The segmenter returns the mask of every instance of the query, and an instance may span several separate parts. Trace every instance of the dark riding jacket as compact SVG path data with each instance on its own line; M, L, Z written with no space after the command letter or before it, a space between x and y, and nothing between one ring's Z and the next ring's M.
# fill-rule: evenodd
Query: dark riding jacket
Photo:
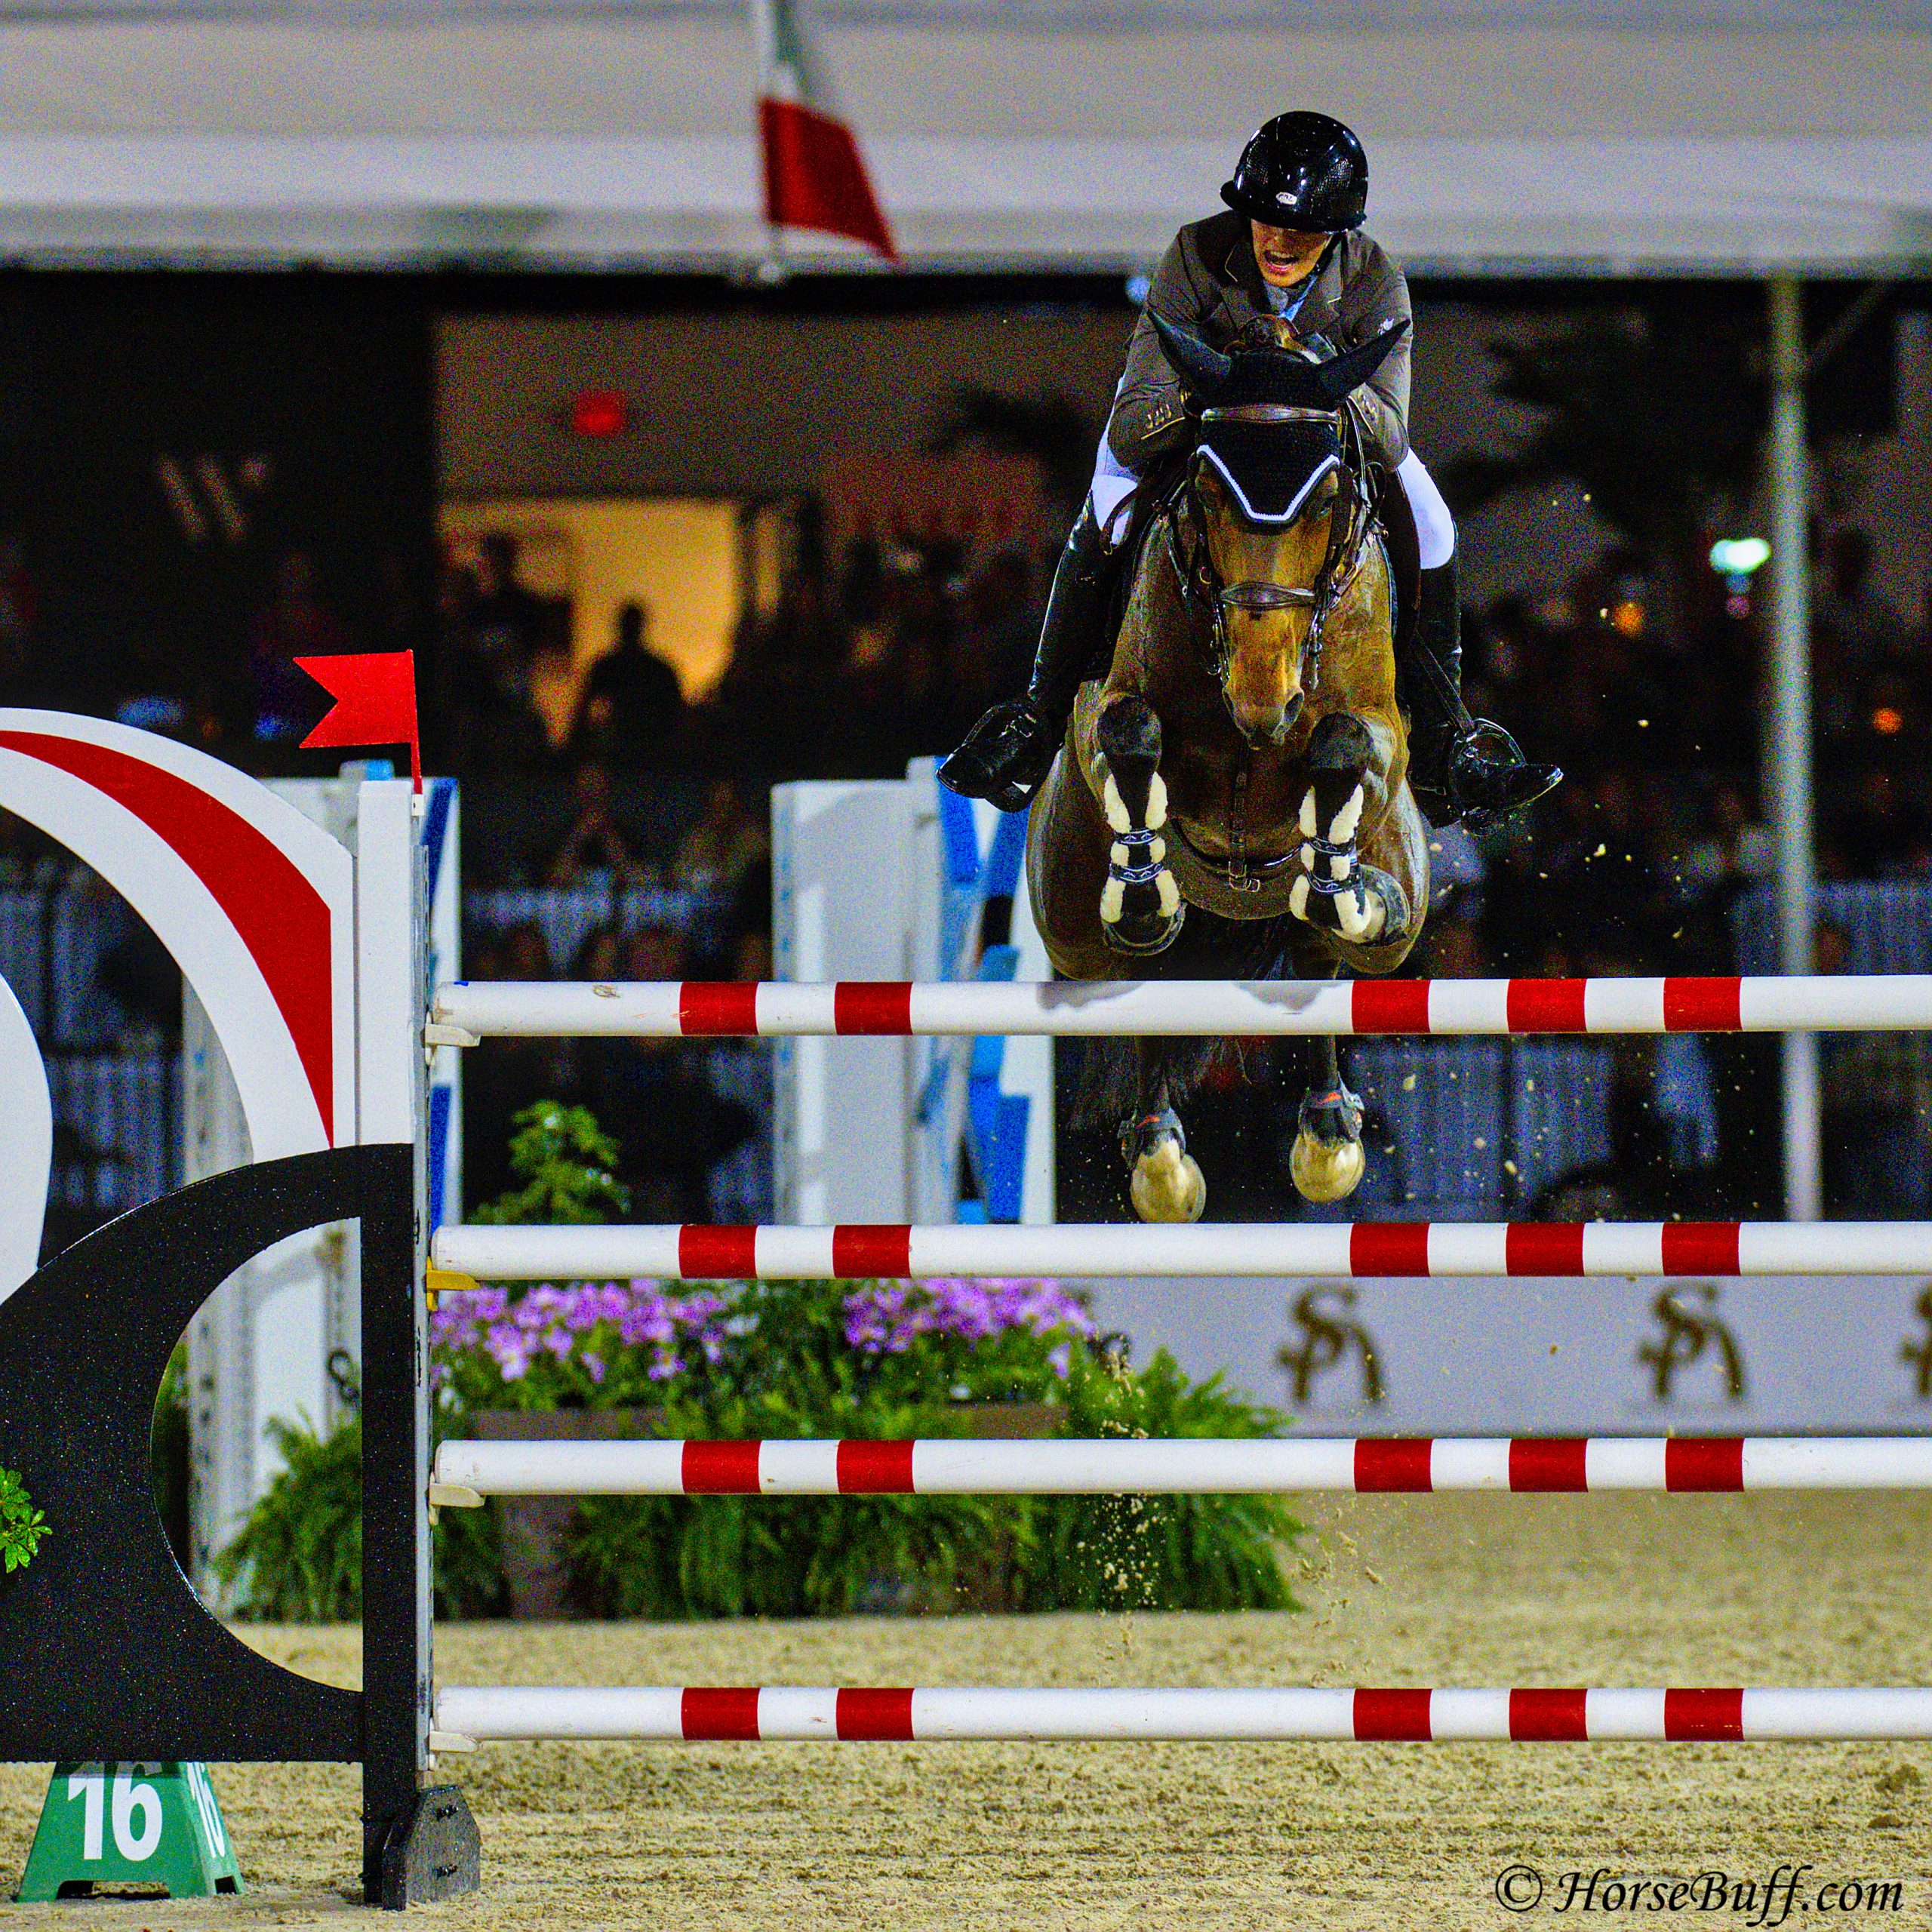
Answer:
M1146 304L1168 322L1196 331L1212 348L1224 351L1256 318L1274 315L1253 249L1249 218L1229 211L1182 228L1157 269ZM1405 279L1378 244L1358 230L1343 234L1290 321L1297 336L1323 335L1337 352L1355 346L1412 312ZM1189 435L1182 386L1144 310L1134 331L1106 433L1113 457L1138 476L1187 445ZM1370 448L1392 469L1407 454L1411 342L1406 334L1352 400Z

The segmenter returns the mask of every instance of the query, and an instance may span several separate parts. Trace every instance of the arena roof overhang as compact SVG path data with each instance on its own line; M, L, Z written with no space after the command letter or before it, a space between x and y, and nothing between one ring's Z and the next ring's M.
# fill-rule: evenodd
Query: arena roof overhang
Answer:
M921 269L1140 269L1182 222L1211 211L1234 152L1257 121L1290 105L1318 106L1354 122L1371 148L1373 229L1414 271L1457 273L1922 273L1932 266L1932 5L1564 4L1352 5L1326 0L850 0L819 9L830 55L908 263ZM761 257L749 29L737 5L474 5L349 10L249 0L206 6L0 3L0 258L51 261L715 268ZM816 266L870 263L830 244L802 250Z

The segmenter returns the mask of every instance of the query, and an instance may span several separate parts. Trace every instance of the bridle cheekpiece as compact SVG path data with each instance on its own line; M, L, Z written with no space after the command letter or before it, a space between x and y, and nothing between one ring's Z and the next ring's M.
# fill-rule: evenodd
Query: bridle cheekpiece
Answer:
M1352 412L1263 401L1210 406L1200 414L1204 432L1220 423L1249 426L1303 425L1330 427L1343 451L1318 463L1281 512L1257 512L1239 480L1205 437L1197 442L1169 502L1167 525L1170 556L1186 605L1198 619L1204 610L1210 620L1206 668L1224 684L1232 654L1226 622L1229 610L1264 611L1307 607L1311 614L1302 646L1300 675L1303 689L1312 697L1318 681L1324 626L1360 568L1374 528L1359 423ZM1331 519L1328 548L1312 584L1294 586L1261 580L1224 584L1213 561L1198 485L1203 466L1211 466L1230 490L1244 520L1261 528L1284 528L1302 515L1317 486L1331 472L1343 479Z

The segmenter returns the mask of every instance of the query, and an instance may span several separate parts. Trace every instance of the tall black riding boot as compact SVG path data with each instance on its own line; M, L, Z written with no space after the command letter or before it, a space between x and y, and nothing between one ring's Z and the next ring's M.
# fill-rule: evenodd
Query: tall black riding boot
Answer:
M1043 783L1064 735L1079 686L1090 674L1090 664L1100 642L1112 575L1113 555L1088 503L1084 505L1059 558L1026 694L1022 700L1002 701L989 708L939 770L940 780L964 797L989 798L1002 811L1023 810Z
M1444 565L1421 571L1418 619L1413 641L1398 672L1401 694L1410 711L1410 782L1423 811L1438 827L1465 819L1478 828L1522 808L1560 783L1563 774L1558 766L1527 763L1509 734L1497 724L1473 720L1461 701L1461 615L1454 554Z

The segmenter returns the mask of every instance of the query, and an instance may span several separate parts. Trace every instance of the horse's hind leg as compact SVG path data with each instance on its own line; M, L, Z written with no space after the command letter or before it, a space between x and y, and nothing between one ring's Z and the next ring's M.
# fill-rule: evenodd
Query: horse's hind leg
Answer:
M1139 696L1126 693L1110 702L1097 719L1097 739L1106 768L1101 803L1112 838L1100 915L1106 942L1116 951L1134 955L1157 954L1171 944L1180 930L1186 909L1166 859L1166 841L1160 834L1167 817L1165 786L1158 769L1161 749L1161 723L1151 707Z
M1412 915L1407 896L1393 875L1360 861L1358 838L1367 800L1367 777L1375 755L1375 740L1361 718L1339 712L1322 718L1311 737L1308 758L1311 780L1300 808L1299 857L1303 872L1291 888L1290 909L1294 917L1356 946L1373 946L1395 938L1407 929Z
M1121 1124L1121 1152L1130 1169L1129 1192L1136 1214L1143 1223L1187 1223L1198 1220L1204 1208L1207 1183L1198 1164L1187 1152L1184 1129L1171 1104L1168 1081L1164 1074L1154 1082L1149 1105Z
M1306 1042L1309 1084L1300 1102L1297 1134L1291 1156L1291 1173L1297 1190L1308 1200L1327 1203L1345 1198L1357 1188L1365 1171L1365 1154L1361 1138L1361 1102L1342 1077L1337 1044L1333 1037L1324 1035Z

